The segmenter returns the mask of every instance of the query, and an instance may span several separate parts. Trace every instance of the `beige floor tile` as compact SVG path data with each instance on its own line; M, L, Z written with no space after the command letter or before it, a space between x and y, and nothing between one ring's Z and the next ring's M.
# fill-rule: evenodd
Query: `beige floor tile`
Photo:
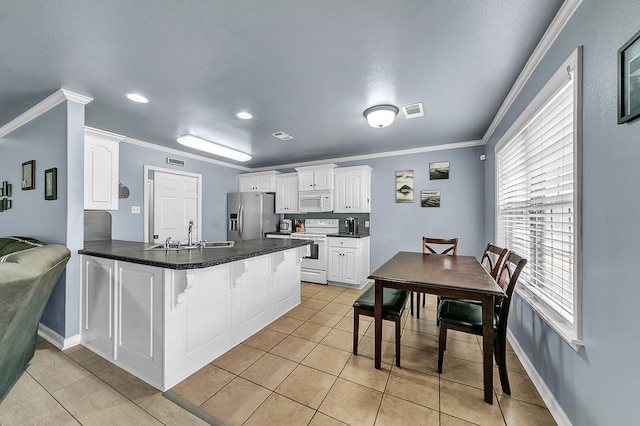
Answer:
M543 407L547 407L546 406L541 396L529 377L525 374L521 374L512 371L507 373L511 390L511 395L504 395L514 399ZM500 382L498 369L496 365L494 368L494 389L497 395L502 395L503 393Z
M423 373L434 375L438 375L437 369L438 353L431 351L425 351L402 345L401 350L401 367Z
M338 315L343 316L352 311L353 309L352 307L345 305L337 303L330 303L322 309L321 312L325 312L332 313Z
M321 291L329 293L340 294L344 293L346 289L343 287L332 285L327 285L323 287Z
M382 340L390 342L395 342L395 325L391 322L383 321L383 327ZM375 326L371 325L365 333L365 336L372 338L376 337L375 336Z
M480 345L473 343L469 343L464 341L453 339L447 339L446 351L445 354L448 355L474 362L479 363L483 363L483 357Z
M483 372L483 365L479 363L465 360L451 356L447 356L449 351L448 350L444 352L443 365L443 371L441 375L441 378L452 381L482 389L484 389ZM499 381L494 383L494 387L499 385Z
M343 351L335 348L319 344L301 363L302 364L325 372L333 375L338 376L349 359L351 355L350 352Z
M308 323L309 322L330 327L334 327L343 317L340 315L334 314L320 311L308 319Z
M341 372L339 377L379 391L384 392L389 376L391 368L390 364L381 363L381 369L376 369L369 359L357 356L351 356L351 357Z
M284 426L289 425L294 426L303 425L307 425L315 414L314 410L285 397L277 394L271 394L264 402L243 425L250 426L254 425L257 426Z
M440 381L438 377L409 370L393 366L389 378L386 389L387 394L436 410L440 410L440 398L439 383Z
M301 303L301 307L310 309L319 310L325 307L329 302L327 301L317 299L313 298L311 298Z
M276 392L314 409L317 409L329 391L336 380L335 376L329 374L300 364L284 381L276 390Z
M442 413L441 412L440 418L440 422L441 426L473 426L476 424Z
M267 326L267 328L281 333L289 334L297 328L305 322L305 321L290 317L282 316Z
M424 350L433 351L438 352L438 339L435 335L426 333L422 333L408 329L404 329L401 336L401 342L403 345L412 347L417 349Z
M125 424L148 425L161 425L158 421L145 411L96 377L91 375L60 389L52 394L77 420L86 425L102 425Z
M311 323L307 322L296 329L291 335L315 342L320 342L331 330L331 328L326 326Z
M516 372L522 374L526 374L526 371L515 353L507 351L506 354L507 361L506 359L507 370L510 371Z
M269 351L274 354L298 363L302 361L315 347L317 343L294 336L288 336Z
M23 373L12 389L6 396L4 400L0 405L0 425L44 425L48 424L57 425L80 425L77 421L40 385L27 373Z
M160 392L160 391L127 372L117 367L116 367L109 371L98 377L133 402L139 404L150 397Z
M440 422L439 418L440 412L417 404L385 394L383 397L379 412L374 425L384 426L409 425L416 426L420 425L431 426L439 426Z
M334 328L327 335L320 343L329 346L346 351L352 352L353 348L353 332L349 332Z
M230 350L210 363L213 365L221 368L234 374L239 374L265 354L267 352L242 344L240 344Z
M330 292L320 291L312 296L312 298L328 302L330 302L338 296L338 294L334 292Z
M294 370L298 364L294 362L272 354L267 353L248 368L242 372L240 376L252 382L274 391L286 378Z
M504 425L504 420L501 413L499 404L495 402L491 405L484 402L484 390L441 379L440 382L440 390L441 412L480 425Z
M507 425L525 425L538 426L555 425L557 424L551 415L548 409L509 398L503 395L499 400L500 407Z
M321 290L317 289L311 288L307 287L301 289L301 296L307 298L309 298L313 296L319 292Z
M41 357L36 361L32 360L27 370L36 381L50 393L52 393L68 385L91 375L91 373L66 356L61 351L51 352L46 356Z
M317 411L312 420L309 424L309 426L343 426L347 424L342 422Z
M317 309L310 309L299 305L287 312L284 316L293 318L305 321L316 313L317 313Z
M364 336L360 338L358 346L358 356L364 357L370 359L373 364L374 357L374 339L369 337ZM382 341L382 357L381 361L385 363L391 364L395 362L395 343L390 342L386 341ZM401 354L401 362L403 362L404 355Z
M170 390L195 406L199 406L235 378L234 374L230 373L225 370L210 364L204 367L175 386Z
M338 296L331 302L341 304L353 307L353 304L357 298L357 296L353 295L348 295L342 294Z
M287 334L268 329L265 328L259 331L244 341L243 344L268 352L270 350L287 336Z
M413 316L409 316L406 321L404 327L409 330L418 331L416 332L426 333L438 336L439 334L439 328L436 324L435 320L431 319L428 320L423 318L419 319Z
M188 411L161 395L160 393L149 398L140 404L141 408L166 425L179 426L207 426L208 424Z
M333 327L344 331L353 332L354 324L353 316L346 315ZM368 329L373 320L368 317L360 316L358 335L364 335Z
M373 425L379 408L382 397L382 393L366 387L347 381L338 378L320 407L319 411L329 416L337 419L351 425Z
M455 330L448 330L447 334L448 338L450 338L464 341L468 343L478 344L478 336L474 334L466 333Z
M240 425L246 421L253 413L267 398L271 393L271 391L248 381L240 377L237 377L202 405L201 408L208 413L229 425Z
M72 359L93 374L99 377L113 371L116 367L115 365L81 345L78 345L65 351L64 354L68 357Z
M56 347L50 343L38 336L36 339L35 352L33 357L29 363L35 363L39 362L52 355L60 354L61 351Z

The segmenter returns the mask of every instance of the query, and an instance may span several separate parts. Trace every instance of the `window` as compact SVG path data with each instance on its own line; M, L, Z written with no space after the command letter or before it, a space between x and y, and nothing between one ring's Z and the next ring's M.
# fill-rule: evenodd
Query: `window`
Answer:
M529 260L521 275L518 293L558 332L576 348L580 343L580 267L579 184L581 109L581 79L578 67L581 52L578 48L554 75L496 146L496 244L503 245Z

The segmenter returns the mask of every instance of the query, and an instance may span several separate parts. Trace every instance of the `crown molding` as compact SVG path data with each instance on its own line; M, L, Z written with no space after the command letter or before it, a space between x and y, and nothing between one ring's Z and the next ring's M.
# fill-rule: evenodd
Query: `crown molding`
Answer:
M481 143L486 144L506 114L509 110L531 76L577 9L581 4L583 0L565 0L551 23L547 29L522 70L484 135Z
M0 137L4 137L15 130L26 124L43 114L60 104L66 101L70 101L79 103L85 105L94 99L84 95L83 95L61 88L45 99L18 116L1 127L0 128Z
M119 142L123 141L126 137L122 135L115 133L96 128L91 127L89 126L85 126L85 132L93 134L93 135L109 139L115 142Z
M482 139L481 140L468 141L444 144L408 149L353 156L333 158L303 162L277 165L250 169L253 172L292 168L304 166L320 165L324 165L328 163L340 163L389 157L418 154L421 153L479 146L483 145Z

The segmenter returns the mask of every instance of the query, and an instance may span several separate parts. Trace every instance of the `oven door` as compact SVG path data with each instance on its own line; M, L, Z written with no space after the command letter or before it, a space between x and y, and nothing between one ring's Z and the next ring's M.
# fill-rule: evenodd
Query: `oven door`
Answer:
M310 247L310 255L303 257L302 262L302 268L305 269L322 270L322 271L326 270L326 240L314 240L312 245Z

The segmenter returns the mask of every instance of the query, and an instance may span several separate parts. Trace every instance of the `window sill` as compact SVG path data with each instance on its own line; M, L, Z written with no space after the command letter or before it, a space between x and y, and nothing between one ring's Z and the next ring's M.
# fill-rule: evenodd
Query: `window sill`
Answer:
M560 318L560 316L550 308L534 294L525 287L521 285L516 288L516 293L551 327L574 351L579 352L581 348L585 346L583 340L578 338L575 329Z

